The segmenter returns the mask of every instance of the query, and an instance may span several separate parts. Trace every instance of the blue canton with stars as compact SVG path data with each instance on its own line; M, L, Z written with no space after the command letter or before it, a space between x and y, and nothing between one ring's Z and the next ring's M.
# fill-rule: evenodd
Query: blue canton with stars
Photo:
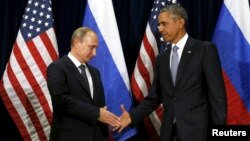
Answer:
M27 6L26 6L22 21L20 28L22 35L25 41L31 40L33 38L44 32L53 26L52 9L50 6L51 4L51 0L29 0Z

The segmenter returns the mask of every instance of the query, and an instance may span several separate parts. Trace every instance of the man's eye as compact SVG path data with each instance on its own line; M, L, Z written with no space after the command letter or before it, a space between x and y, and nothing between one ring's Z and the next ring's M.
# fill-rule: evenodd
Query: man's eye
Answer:
M89 46L89 47L92 51L95 47L93 46Z

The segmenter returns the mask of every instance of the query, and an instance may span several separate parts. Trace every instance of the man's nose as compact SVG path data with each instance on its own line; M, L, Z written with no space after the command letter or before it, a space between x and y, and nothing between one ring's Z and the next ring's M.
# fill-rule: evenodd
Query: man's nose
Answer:
M162 26L159 25L158 27L158 31L161 32L162 32L162 28L163 30Z
M96 56L96 49L93 49L92 54L94 56Z

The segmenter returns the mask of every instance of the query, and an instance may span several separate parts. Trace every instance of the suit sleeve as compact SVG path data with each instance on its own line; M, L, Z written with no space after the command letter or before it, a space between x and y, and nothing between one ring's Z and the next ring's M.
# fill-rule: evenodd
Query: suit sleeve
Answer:
M226 95L224 82L223 78L221 65L217 49L214 44L209 44L206 49L208 49L207 50L204 61L204 69L206 82L207 84L208 96L210 108L211 111L212 121L215 124L225 124L226 122L227 108Z
M47 83L50 94L52 99L53 109L54 115L60 116L64 116L65 115L77 118L91 124L96 124L99 114L99 108L87 103L85 103L77 99L70 96L69 93L69 87L67 86L65 72L63 71L63 67L57 64L53 63L48 67L47 72Z
M160 94L160 90L158 80L158 71L157 67L158 61L157 61L159 57L157 57L156 62L155 68L156 68L154 72L154 79L151 87L149 93L138 106L130 111L130 115L132 120L132 126L135 126L139 121L143 120L145 116L149 115L151 113L161 104L162 100Z

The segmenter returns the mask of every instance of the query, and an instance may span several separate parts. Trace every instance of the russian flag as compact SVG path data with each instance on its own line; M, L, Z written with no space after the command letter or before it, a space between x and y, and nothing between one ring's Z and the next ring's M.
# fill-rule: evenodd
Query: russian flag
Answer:
M250 124L250 17L249 0L224 0L219 17L212 41L215 43L218 49L223 70L224 80L226 88L227 93L228 107L228 113L227 124Z
M122 103L128 111L132 108L132 98L127 70L125 62L119 34L116 20L113 7L112 0L88 0L86 6L84 14L83 24L82 25L90 28L96 32L98 36L99 40L99 46L97 49L97 55L89 62L94 66L98 68L101 74L102 81L104 86L106 101L107 106L109 111L119 116L122 112L120 106ZM123 141L135 135L137 132L136 128L127 127L122 133L116 133L118 132L113 133L113 138L119 141Z

